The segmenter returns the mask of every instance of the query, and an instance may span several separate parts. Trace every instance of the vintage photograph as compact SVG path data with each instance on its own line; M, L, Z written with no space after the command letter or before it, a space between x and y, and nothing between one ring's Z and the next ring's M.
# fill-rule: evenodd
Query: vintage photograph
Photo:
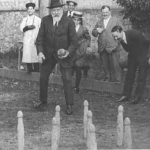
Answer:
M129 150L133 149L138 150L150 149L150 54L150 0L0 0L0 140L0 150L104 150Z

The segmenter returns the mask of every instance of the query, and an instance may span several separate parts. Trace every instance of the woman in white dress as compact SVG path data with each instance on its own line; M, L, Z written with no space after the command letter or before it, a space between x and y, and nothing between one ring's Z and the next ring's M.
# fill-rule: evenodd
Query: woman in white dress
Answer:
M22 62L27 64L27 70L29 73L33 71L36 72L40 71L39 70L38 56L36 46L35 44L36 40L39 30L41 23L41 19L38 17L34 15L35 9L35 4L33 3L27 3L26 6L28 14L28 16L24 18L20 26L20 29L23 33L23 53Z

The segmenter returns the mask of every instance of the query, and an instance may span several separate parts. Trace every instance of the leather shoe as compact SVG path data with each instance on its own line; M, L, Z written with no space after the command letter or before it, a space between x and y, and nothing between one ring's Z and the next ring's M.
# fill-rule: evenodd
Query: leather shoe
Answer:
M34 108L40 110L46 110L47 103L39 102L40 103L34 104Z
M130 102L133 104L137 104L141 101L141 97L139 97L134 99Z
M72 115L73 113L72 105L67 105L67 110L66 111L67 115Z
M77 95L78 93L79 95L80 89L75 87L74 90L74 91Z
M106 74L102 75L104 77L100 80L105 81L110 81L110 76L109 75L105 73Z
M124 102L128 101L128 97L127 96L123 96L118 100L115 102Z
M105 78L101 81L105 81L110 82L110 78L108 77Z
M115 82L120 83L122 81L118 79L111 79L110 82Z

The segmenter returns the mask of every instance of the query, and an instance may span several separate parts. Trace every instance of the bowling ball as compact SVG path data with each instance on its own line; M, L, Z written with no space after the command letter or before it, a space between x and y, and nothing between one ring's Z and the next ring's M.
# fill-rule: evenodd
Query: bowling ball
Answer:
M63 49L59 49L57 53L58 56L61 57L66 55L67 51Z

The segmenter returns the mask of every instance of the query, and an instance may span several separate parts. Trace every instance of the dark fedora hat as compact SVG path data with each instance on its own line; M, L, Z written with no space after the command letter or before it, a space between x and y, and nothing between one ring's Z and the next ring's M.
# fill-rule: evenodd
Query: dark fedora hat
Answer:
M63 4L59 1L61 0L51 0L51 3L49 7L46 8L51 8L49 9L54 8L61 7L65 5L66 4Z
M74 3L75 7L77 4L77 3L73 1L66 1L66 2L69 6L69 3Z
M71 17L76 18L82 19L83 17L83 13L78 11L74 11L73 16Z
M26 8L31 7L35 8L35 3L29 2L31 3L27 3L26 6Z

